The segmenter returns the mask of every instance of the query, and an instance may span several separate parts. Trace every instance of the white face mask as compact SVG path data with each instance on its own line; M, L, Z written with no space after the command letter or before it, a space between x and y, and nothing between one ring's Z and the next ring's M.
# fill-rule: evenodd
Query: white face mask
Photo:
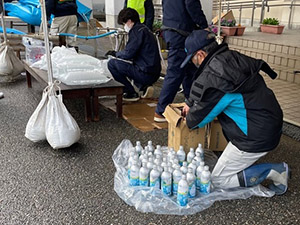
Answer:
M127 25L127 24L124 25L124 29L128 34L131 29L132 28Z

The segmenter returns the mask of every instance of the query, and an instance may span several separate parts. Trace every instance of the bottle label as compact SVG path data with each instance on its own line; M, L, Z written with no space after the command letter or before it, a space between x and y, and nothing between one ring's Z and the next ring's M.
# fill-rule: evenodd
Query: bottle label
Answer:
M183 161L179 161L179 165L182 166L183 165Z
M178 182L173 182L173 194L176 195L178 190Z
M140 178L139 181L139 185L142 186L149 186L149 179L147 178L144 179Z
M160 189L160 178L155 179L157 180L150 180L150 187L154 187Z
M182 192L178 192L177 197L177 203L181 206L186 206L188 202L188 194L187 192L183 193Z
M136 178L130 177L130 186L139 186L139 179L137 176Z
M194 198L196 195L196 191L195 182L194 182L190 185L189 186L189 196L190 198Z
M162 186L161 184L163 193L169 196L172 194L171 191L171 184L168 182L162 181Z
M210 192L210 186L211 182L210 181L205 183L203 182L201 182L200 191L201 193L205 194L209 194Z
M130 169L128 169L128 179L130 179Z
M200 178L198 176L196 179L196 189L199 190L200 190L201 182Z

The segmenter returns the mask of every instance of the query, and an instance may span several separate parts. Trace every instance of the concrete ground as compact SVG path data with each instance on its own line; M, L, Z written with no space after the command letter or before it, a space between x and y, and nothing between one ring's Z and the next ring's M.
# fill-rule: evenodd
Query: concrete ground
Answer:
M33 143L24 137L25 127L29 118L32 114L40 100L42 87L37 83L33 82L33 89L28 89L24 78L18 82L10 84L0 84L0 91L4 92L5 98L0 100L0 224L12 225L24 224L142 224L243 224L300 224L300 211L299 207L300 195L300 143L284 134L278 148L259 161L264 162L277 162L286 161L293 169L293 177L289 183L289 189L286 195L269 198L255 197L245 200L217 201L213 206L206 210L191 216L171 216L140 213L121 200L113 190L113 181L115 169L111 158L114 150L123 139L128 139L132 141L140 140L144 146L148 140L152 140L154 144L167 145L167 130L156 130L152 132L143 133L135 129L123 119L117 119L114 113L102 107L100 111L101 121L86 123L84 119L83 102L79 100L75 101L66 101L66 105L78 123L82 133L80 141L69 149L59 150L53 150L47 142Z

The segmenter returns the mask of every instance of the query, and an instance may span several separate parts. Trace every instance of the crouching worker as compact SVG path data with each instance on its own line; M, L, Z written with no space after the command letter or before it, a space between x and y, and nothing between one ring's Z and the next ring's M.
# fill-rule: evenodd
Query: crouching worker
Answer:
M212 182L217 188L249 187L257 185L266 179L272 180L269 188L279 195L286 193L288 186L289 168L286 163L266 163L253 165L257 160L276 148L279 143L282 131L283 118L283 114L279 104L274 94L266 85L263 78L258 72L261 70L266 73L273 79L278 75L264 61L252 58L235 51L229 50L227 44L217 45L213 36L207 31L199 30L193 32L187 39L185 43L188 55L182 66L191 60L198 68L197 72L194 76L194 79L189 98L183 111L187 124L190 129L203 127L217 117L222 127L224 135L229 142L214 168L212 172Z
M139 15L135 9L128 8L121 10L118 16L118 23L123 25L129 36L128 41L124 50L119 52L110 51L106 54L117 57L112 59L108 63L108 68L116 81L117 81L125 85L124 89L123 100L128 101L138 101L140 97L130 82L133 81L135 86L142 92L141 98L148 98L152 97L154 89L153 90L152 84L158 80L161 70L159 51L155 37L149 29L144 25L140 23Z

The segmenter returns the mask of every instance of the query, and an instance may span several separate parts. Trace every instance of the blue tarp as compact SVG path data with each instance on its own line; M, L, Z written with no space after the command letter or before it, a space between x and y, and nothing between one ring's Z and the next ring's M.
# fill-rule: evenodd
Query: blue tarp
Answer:
M24 35L27 34L23 32L15 29L7 28L6 27L6 32L12 34L17 34ZM0 33L3 33L3 29L4 28L0 27Z
M19 2L17 3L5 3L5 9L8 13L6 15L20 18L21 20L29 24L36 26L40 26L41 22L41 13L39 0L19 0ZM92 11L93 10L89 8L81 3L77 0L77 7L78 5L77 14L78 20L79 22L84 21L88 22Z

